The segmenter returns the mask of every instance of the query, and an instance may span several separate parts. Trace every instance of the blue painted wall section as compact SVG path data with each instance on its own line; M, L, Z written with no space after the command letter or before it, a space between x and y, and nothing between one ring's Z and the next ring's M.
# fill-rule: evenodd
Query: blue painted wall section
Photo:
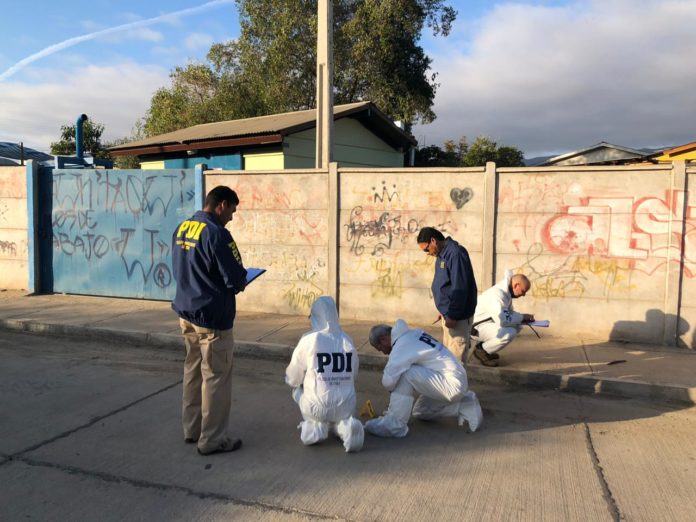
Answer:
M225 170L241 170L242 160L240 153L233 154L219 153L221 154L211 153L209 154L200 154L176 158L168 158L164 159L164 165L166 169L193 168L198 164L206 164L209 169L217 168Z
M37 293L41 289L39 254L39 241L38 237L39 219L39 194L38 190L39 182L39 166L36 160L29 160L26 167L27 209L27 236L28 258L28 293Z
M53 171L51 176L52 190L51 214L53 291L59 292L158 299L173 299L175 285L171 272L171 237L176 226L194 212L195 202L194 170L131 170L71 169Z

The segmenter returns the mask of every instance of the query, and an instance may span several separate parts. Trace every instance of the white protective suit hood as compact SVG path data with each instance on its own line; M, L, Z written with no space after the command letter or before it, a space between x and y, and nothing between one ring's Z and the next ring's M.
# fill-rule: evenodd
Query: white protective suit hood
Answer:
M510 269L509 269L505 271L504 276L501 280L496 283L496 286L500 287L503 291L508 292L511 280L514 274L512 270Z
M342 333L340 326L336 308L334 301L330 296L321 296L316 299L311 308L311 325L314 332L324 331L334 333Z
M401 319L398 319L392 328L391 333L391 342L392 348L398 339L409 331L409 327L405 321Z

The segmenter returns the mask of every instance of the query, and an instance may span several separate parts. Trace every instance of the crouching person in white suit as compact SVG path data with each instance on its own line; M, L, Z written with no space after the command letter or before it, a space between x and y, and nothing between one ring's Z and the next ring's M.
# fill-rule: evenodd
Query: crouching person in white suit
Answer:
M449 416L456 417L460 426L467 422L470 431L476 431L482 422L483 416L478 400L474 392L468 390L468 382L464 367L441 343L420 329L409 329L404 320L397 320L393 329L387 325L375 325L370 332L370 344L379 351L389 356L383 375L382 385L391 393L388 409L383 415L366 423L365 430L374 435L385 437L405 437L408 432L408 422L412 412L414 417L425 420Z
M516 313L513 306L513 299L524 297L530 288L530 281L524 274L513 274L512 270L507 270L503 279L480 295L478 299L473 322L472 335L477 342L473 354L484 366L498 366L499 351L506 347L520 332L523 324L531 323L536 318L531 314Z
M354 382L358 372L358 358L351 339L341 329L334 300L328 296L321 296L313 304L311 310L311 331L303 335L294 351L289 365L286 370L286 383L293 387L292 397L299 406L304 419L298 427L301 431L301 440L306 445L314 444L327 438L330 430L334 432L342 439L346 452L357 452L362 448L364 436L363 426L353 415L356 403Z

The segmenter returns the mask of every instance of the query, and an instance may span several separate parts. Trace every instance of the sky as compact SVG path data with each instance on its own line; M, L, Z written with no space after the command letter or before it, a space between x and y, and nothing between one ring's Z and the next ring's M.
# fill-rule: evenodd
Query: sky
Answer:
M448 0L459 13L449 37L434 37L425 30L421 44L432 60L439 84L434 105L436 121L413 128L420 145L442 145L445 140L489 136L500 144L519 147L527 157L568 152L603 141L634 148L675 146L696 140L696 67L692 64L696 51L696 0L582 0L514 1ZM118 2L103 0L29 0L3 3L2 14L6 22L0 35L0 141L20 142L45 152L59 136L61 125L73 124L81 112L105 126L105 141L129 136L136 121L146 113L153 92L170 85L169 72L189 61L203 61L211 44L236 38L239 34L239 21L234 0L122 0Z

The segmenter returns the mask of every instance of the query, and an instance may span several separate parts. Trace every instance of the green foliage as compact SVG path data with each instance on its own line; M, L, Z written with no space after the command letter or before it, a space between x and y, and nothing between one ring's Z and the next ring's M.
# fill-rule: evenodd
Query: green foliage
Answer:
M238 40L213 44L207 56L207 63L192 63L172 71L172 87L159 89L154 95L144 123L145 136L151 136L202 123L306 109L315 107L317 0L237 0L242 31ZM442 0L334 0L334 97L337 104L370 100L393 118L410 124L419 121L426 123L435 119L432 106L437 86L434 73L430 71L431 60L418 44L426 25L436 35L448 35L457 12Z
M91 153L94 157L102 159L110 159L111 156L105 145L101 143L101 137L104 131L104 125L90 120L86 120L83 125L83 151ZM72 156L76 154L75 132L76 134L75 124L61 126L61 133L59 141L50 144L50 153L56 155L61 155Z
M117 156L113 158L114 164L114 168L121 169L140 169L140 162L138 156L132 155L134 156ZM123 138L117 139L112 142L108 143L108 147L119 145L133 141L138 138L130 137L125 137Z
M142 139L145 137L143 128L144 124L142 120L138 120L132 130L130 136L120 138L106 144L104 146L108 148L119 145ZM114 168L121 169L140 169L140 162L138 156L133 155L131 156L116 156L113 158L114 164Z
M415 162L415 167L432 167L436 166L447 167L467 167L484 166L488 162L494 162L499 167L515 167L524 165L522 151L515 147L509 146L499 146L496 142L485 136L480 136L469 146L466 137L461 137L457 144L452 140L446 141L443 148L434 145L418 149Z

